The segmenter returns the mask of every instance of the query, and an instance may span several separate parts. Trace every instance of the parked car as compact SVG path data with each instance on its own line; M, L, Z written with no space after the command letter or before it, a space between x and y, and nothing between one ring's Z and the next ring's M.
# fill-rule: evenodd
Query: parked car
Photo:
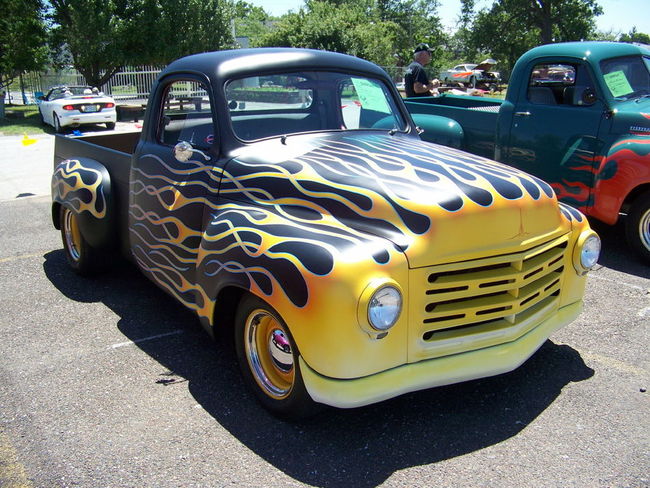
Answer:
M282 416L303 416L319 404L350 408L374 403L412 391L503 373L519 366L539 348L554 331L574 320L582 309L586 274L598 259L599 239L580 212L558 203L550 185L522 172L458 150L423 142L392 81L382 68L355 57L316 50L265 48L201 53L170 63L152 88L142 131L75 137L55 137L52 215L71 268L82 275L110 265L118 248L152 281L197 315L208 333L232 334L243 377L264 406ZM168 95L189 90L209 94L201 104L169 105Z
M451 69L441 72L439 79L445 84L454 84L467 85L473 88L483 86L489 89L496 89L501 80L500 72L489 71L497 62L496 60L489 58L478 64L460 64Z
M42 123L52 125L57 133L63 132L66 128L92 124L105 124L109 130L115 128L116 118L115 102L112 97L107 96L88 86L58 86L50 89L46 95L39 98L39 111Z

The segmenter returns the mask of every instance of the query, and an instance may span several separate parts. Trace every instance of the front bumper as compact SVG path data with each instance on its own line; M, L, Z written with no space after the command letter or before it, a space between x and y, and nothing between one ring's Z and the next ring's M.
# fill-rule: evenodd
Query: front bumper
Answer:
M314 401L339 408L353 408L378 402L410 392L506 373L517 368L536 352L554 331L572 322L582 312L583 302L579 301L562 308L528 333L513 341L481 349L404 365L372 375L355 379L335 379L322 376L310 368L301 357L299 358L302 376L307 390Z

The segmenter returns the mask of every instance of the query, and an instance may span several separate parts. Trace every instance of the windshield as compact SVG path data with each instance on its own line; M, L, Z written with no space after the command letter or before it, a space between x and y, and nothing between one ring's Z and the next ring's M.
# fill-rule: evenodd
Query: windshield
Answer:
M630 99L650 95L650 57L644 56L627 56L625 57L615 58L602 61L600 64L606 86L613 97L620 99Z
M251 77L233 80L226 85L226 94L232 126L237 137L247 141L302 132L329 130L406 130L406 125L391 91L381 80L343 73L316 71L304 71Z

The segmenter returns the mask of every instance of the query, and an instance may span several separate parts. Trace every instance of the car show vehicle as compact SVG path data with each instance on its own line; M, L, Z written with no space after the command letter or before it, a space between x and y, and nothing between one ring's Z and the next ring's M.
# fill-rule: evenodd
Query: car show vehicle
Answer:
M576 42L553 44L537 47L524 54L515 64L504 101L473 97L458 97L446 95L406 100L406 106L418 125L424 130L422 139L448 145L499 161L535 175L550 183L561 201L606 224L615 225L624 214L626 238L630 246L646 263L650 263L650 46L608 42Z
M115 101L111 97L107 96L88 86L58 86L50 89L47 94L39 98L38 108L42 123L52 125L56 132L60 133L71 127L93 124L105 124L108 129L114 129L117 118Z
M299 417L313 413L321 404L344 408L364 406L412 391L508 372L525 362L555 330L573 321L582 310L586 275L598 258L601 241L580 212L558 202L550 186L538 178L481 157L422 141L389 75L374 64L347 55L304 49L264 48L196 54L174 61L162 72L151 90L142 131L77 137L56 136L52 190L52 219L61 236L68 264L82 276L109 265L115 249L134 262L144 275L195 314L209 335L232 333L242 376L264 406L281 417ZM193 103L173 103L191 93Z
M500 72L490 71L497 62L493 59L489 58L478 64L460 64L448 70L441 72L439 78L441 82L447 85L456 85L467 86L473 88L484 88L491 91L496 90L501 82Z

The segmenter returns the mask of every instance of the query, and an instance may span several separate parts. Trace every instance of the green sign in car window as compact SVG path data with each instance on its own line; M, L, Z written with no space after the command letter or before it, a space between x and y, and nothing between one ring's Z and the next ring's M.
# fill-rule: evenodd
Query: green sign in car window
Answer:
M628 95L634 91L632 87L626 77L623 71L615 71L604 75L604 79L610 91L614 97L619 97L623 96Z

